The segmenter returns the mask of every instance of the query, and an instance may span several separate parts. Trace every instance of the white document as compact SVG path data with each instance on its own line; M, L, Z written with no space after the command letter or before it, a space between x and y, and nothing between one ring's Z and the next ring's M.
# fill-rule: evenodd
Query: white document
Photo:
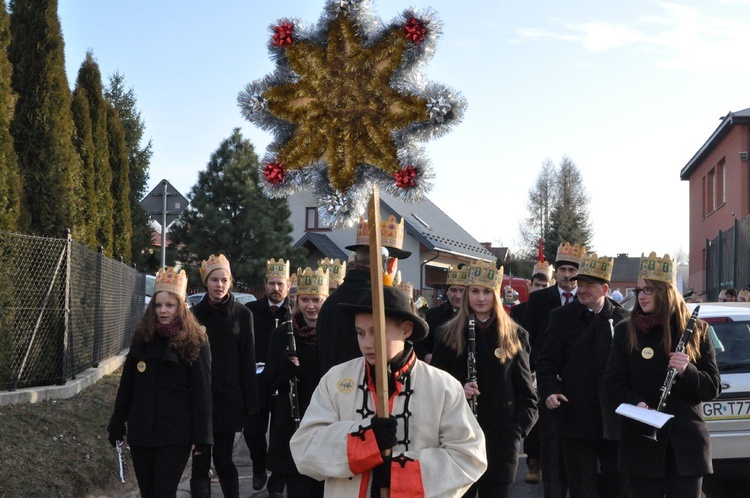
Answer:
M643 408L631 404L621 403L616 410L616 413L649 425L658 429L662 428L668 420L674 417L673 415L660 412L651 409Z

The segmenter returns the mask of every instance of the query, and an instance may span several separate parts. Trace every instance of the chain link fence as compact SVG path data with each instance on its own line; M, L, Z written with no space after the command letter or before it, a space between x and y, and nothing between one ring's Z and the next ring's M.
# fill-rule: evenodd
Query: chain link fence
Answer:
M129 345L133 330L144 312L145 274L74 241L68 235L64 238L51 238L23 235L0 231L0 342L0 391L44 385L62 384L79 373L118 353Z
M750 215L742 220L735 220L733 227L726 231L720 231L718 236L711 240L707 240L706 247L706 285L707 297L709 301L716 301L721 290L730 287L740 290L750 285Z

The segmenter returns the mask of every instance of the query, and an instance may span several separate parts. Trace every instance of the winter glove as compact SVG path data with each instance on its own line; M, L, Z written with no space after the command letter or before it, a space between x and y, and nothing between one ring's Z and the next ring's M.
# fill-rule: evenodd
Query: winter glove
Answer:
M388 418L374 417L371 420L371 426L377 442L378 447L380 451L391 448L397 444L397 437L396 433L397 427L397 419L393 416L389 416Z
M110 432L108 438L108 440L114 449L116 446L117 441L123 441L125 436L124 434L116 434L112 432Z
M384 457L384 463L381 464L373 468L371 473L372 477L371 494L373 496L380 496L379 489L382 488L390 488L391 478L391 457Z

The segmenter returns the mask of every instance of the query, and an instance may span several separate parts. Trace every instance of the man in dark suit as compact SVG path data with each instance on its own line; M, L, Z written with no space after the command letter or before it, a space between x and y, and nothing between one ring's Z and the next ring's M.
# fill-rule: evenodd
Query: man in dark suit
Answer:
M627 318L628 312L613 300L607 297L614 259L590 254L583 258L580 270L575 278L578 285L578 299L568 306L558 307L551 312L548 331L536 364L540 401L545 403L546 408L559 413L559 432L563 445L568 488L572 498L587 497L617 497L624 488L624 478L617 470L618 421L614 412L605 402L603 379L614 332L614 325Z
M355 252L349 262L347 272L342 283L326 300L321 307L316 325L320 368L320 376L324 375L331 367L361 356L356 334L354 330L354 317L340 312L339 303L356 304L361 297L371 292L369 237L369 228L368 221L361 218L358 224L356 243L345 248ZM404 220L397 224L395 216L391 215L380 223L381 243L385 260L383 270L392 277L397 273L398 260L407 258L412 253L403 250Z
M265 364L271 332L289 319L289 292L291 284L289 276L289 261L271 259L267 261L267 267L265 283L265 296L246 305L252 311L255 339L256 362ZM269 418L273 411L273 398L266 396L265 379L261 371L257 377L259 398L259 413L247 416L243 434L250 453L253 466L253 489L260 490L268 482L269 497L282 496L286 482L273 474L268 480L266 469L266 456L267 448L266 435L269 424Z
M573 278L577 275L581 259L585 252L585 247L565 242L559 246L555 261L556 285L531 293L524 314L521 325L529 333L531 345L531 368L535 371L535 362L544 341L543 336L548 327L550 312L554 309L573 302L577 291L576 282ZM564 470L564 462L561 456L561 446L557 433L557 420L556 413L550 412L540 399L539 408L539 417L540 461L544 487L545 498L563 498L567 491Z
M468 266L463 264L456 267L449 266L446 281L447 287L446 292L447 300L442 304L428 310L425 318L429 326L429 333L426 338L414 344L414 349L419 358L428 363L430 362L434 346L435 336L441 326L453 317L460 307L468 275Z

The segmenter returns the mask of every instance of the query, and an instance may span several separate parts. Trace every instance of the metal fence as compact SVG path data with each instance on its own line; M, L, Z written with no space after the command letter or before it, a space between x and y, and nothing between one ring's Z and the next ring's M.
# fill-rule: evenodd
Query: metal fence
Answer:
M0 391L43 385L62 384L82 371L119 352L129 344L134 329L144 310L145 274L107 257L72 240L69 234L64 238L51 238L23 235L0 231Z
M735 220L733 227L726 231L720 231L718 236L711 240L707 240L706 247L706 288L708 300L716 301L721 290L730 287L734 287L740 290L750 285L750 215L741 220Z

